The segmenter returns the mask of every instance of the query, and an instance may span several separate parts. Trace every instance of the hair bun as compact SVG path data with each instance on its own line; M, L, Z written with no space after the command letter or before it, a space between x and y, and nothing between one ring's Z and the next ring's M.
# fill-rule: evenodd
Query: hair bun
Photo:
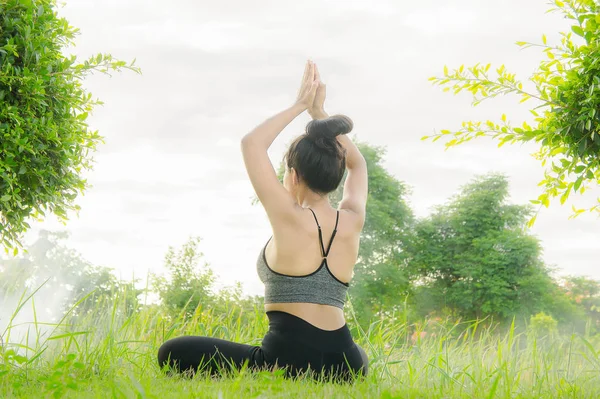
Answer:
M320 120L314 120L308 123L306 128L306 132L309 137L316 139L327 139L334 140L337 136L350 133L353 129L353 123L351 119L344 115L336 115Z

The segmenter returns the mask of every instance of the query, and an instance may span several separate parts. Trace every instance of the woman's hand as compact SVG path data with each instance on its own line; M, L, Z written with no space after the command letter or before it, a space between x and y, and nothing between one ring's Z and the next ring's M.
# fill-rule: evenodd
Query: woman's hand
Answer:
M320 82L316 78L316 65L312 61L308 61L306 65L304 74L298 96L296 101L296 105L301 106L303 110L311 109L315 100L316 93Z
M315 63L314 67L315 73L315 78L319 83L312 106L308 109L308 113L310 114L313 119L323 119L327 117L327 115L324 109L324 104L326 97L326 86L321 80L320 74L318 68Z

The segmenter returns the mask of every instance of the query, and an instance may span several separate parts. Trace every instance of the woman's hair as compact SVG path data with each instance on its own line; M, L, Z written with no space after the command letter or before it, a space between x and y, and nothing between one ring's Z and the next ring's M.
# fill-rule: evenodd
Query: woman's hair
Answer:
M320 194L327 194L337 189L345 173L345 160L346 154L343 147L336 138L339 135L350 133L353 128L353 122L349 117L342 115L336 115L320 120L313 120L306 125L306 133L296 138L289 148L285 157L285 161L288 169L294 168L302 181L313 191Z

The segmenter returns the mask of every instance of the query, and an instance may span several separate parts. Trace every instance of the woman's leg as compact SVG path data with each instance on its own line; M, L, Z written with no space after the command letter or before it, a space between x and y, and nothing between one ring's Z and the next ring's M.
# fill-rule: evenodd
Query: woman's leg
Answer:
M264 356L260 347L236 343L214 338L194 336L183 336L165 342L158 351L158 361L161 368L168 365L173 370L179 372L187 372L206 371L213 375L217 375L224 371L239 369L247 363L250 368L261 368L265 366Z
M366 376L368 373L368 358L364 350L359 345L355 344L350 348L344 352L325 353L323 358L324 360L324 376L340 382L345 381L349 382L354 381L357 377Z
M356 344L356 348L357 348L360 354L362 362L361 372L363 376L366 376L368 373L369 360L367 355L363 348Z

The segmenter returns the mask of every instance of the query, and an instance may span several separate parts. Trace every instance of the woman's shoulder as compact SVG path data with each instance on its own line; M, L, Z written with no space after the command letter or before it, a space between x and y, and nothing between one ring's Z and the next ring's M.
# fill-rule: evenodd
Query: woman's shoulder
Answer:
M334 230L336 230L336 235L349 237L353 236L360 235L364 224L364 216L358 214L350 210L344 209L332 209L328 210L318 209L315 210L298 206L287 215L276 218L277 219L270 218L270 220L274 235L279 236L295 236L299 233L307 233L311 236L318 234L319 226L326 237Z
M360 234L364 226L365 220L365 215L357 213L351 210L345 209L339 209L339 227L343 230L350 234Z

